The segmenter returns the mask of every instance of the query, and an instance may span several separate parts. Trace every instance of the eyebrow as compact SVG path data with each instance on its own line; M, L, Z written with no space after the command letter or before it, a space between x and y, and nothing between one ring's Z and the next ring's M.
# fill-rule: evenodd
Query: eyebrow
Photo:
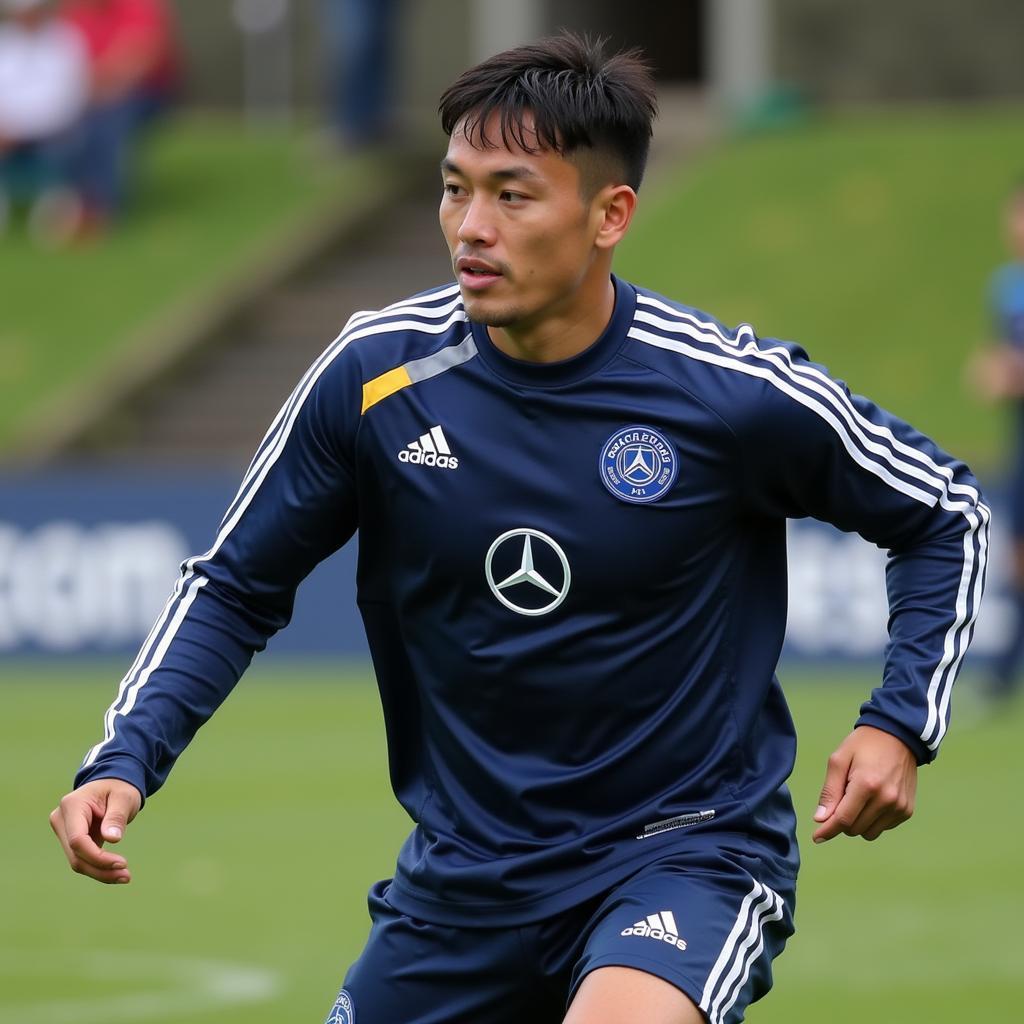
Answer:
M527 180L541 180L541 176L526 165L513 165L506 168L500 168L489 173L486 177L499 181L526 179ZM448 158L444 158L441 162L441 170L450 172L463 177L469 177L459 166Z

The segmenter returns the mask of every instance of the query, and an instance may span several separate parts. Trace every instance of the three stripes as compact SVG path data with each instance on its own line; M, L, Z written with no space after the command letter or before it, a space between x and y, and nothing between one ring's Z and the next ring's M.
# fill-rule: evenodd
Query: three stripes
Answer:
M712 1024L723 1024L747 983L753 966L764 951L766 925L782 919L784 912L784 899L768 887L755 880L752 890L744 898L731 930L707 979L699 1004ZM620 932L622 936L648 937L676 946L681 950L687 950L687 942L680 937L673 911L664 910L650 915Z
M781 897L767 886L755 881L753 889L744 898L732 929L706 982L699 1005L708 1017L710 1024L722 1024L738 998L749 977L752 967L765 948L764 930L766 925L783 917L784 903Z
M974 487L954 482L952 469L936 462L929 455L897 438L888 427L872 421L859 411L841 386L811 365L793 363L790 351L781 345L761 348L750 325L741 325L732 339L715 323L703 320L641 293L630 337L636 341L761 379L819 416L833 429L851 459L896 490L933 508L937 503L945 510L962 514L967 525L963 541L964 559L951 623L944 636L943 651L930 680L927 695L927 718L919 738L934 752L947 731L952 687L972 635L983 589L987 561L989 510Z
M422 451L426 453L435 453L445 455L452 455L451 450L440 426L436 425L408 445L410 449Z
M181 626L192 604L208 580L196 574L196 565L214 557L249 506L264 480L281 455L303 404L322 375L348 345L359 338L413 328L424 333L442 334L454 324L467 319L460 305L458 284L424 295L403 300L382 310L357 313L351 317L338 337L309 368L273 421L251 462L236 495L222 520L217 537L208 551L187 561L168 601L128 672L120 682L117 695L105 714L103 739L86 753L82 768L90 767L114 737L117 717L129 714L153 672L160 667L169 645ZM448 300L435 306L426 303Z

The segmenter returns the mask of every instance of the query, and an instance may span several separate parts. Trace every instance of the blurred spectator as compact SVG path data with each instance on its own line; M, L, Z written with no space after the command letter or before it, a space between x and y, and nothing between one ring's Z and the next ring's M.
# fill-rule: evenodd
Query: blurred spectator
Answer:
M991 310L995 340L972 359L969 369L976 388L986 400L1009 402L1013 416L1012 447L1007 494L1013 543L1013 576L1015 620L1003 652L996 661L989 694L996 698L1007 698L1021 689L1020 669L1024 653L1024 186L1024 182L1015 188L1008 201L1005 213L1005 230L1012 260L997 270L993 277L990 292Z
M172 15L164 0L63 0L62 16L82 34L89 52L92 78L91 102L84 119L83 143L79 155L79 182L90 218L98 227L117 216L124 207L130 191L132 159L140 133L173 103L179 84L179 57Z
M12 205L24 202L30 205L29 225L32 232L43 239L60 242L71 236L79 219L80 203L71 186L74 132L87 100L89 85L87 55L78 34L56 18L50 0L0 0L0 9L6 16L0 24L0 229L6 224Z
M358 148L380 142L386 138L391 128L394 57L394 25L400 0L322 0L325 20L328 64L329 108L333 128L341 144L350 148Z

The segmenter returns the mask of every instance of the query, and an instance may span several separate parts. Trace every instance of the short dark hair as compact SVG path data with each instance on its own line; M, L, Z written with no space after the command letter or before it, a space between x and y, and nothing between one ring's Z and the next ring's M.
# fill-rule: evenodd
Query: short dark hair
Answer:
M461 123L467 138L480 148L492 148L498 144L486 134L485 125L496 114L499 119L501 142L507 147L511 142L530 154L549 148L568 158L583 148L593 151L600 166L583 172L585 178L598 177L597 188L616 178L637 190L644 174L657 107L653 76L641 50L631 49L605 57L603 40L563 32L538 42L504 51L465 71L441 96L439 110L443 130L449 137Z

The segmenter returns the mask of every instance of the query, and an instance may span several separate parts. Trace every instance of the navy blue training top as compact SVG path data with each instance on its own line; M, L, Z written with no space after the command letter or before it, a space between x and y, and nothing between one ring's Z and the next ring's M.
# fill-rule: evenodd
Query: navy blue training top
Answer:
M267 433L209 551L185 562L177 587L106 715L104 739L89 752L75 782L117 776L150 795L163 783L177 756L229 692L255 652L290 618L295 588L316 564L359 532L358 597L381 694L394 792L416 824L400 853L389 899L401 912L439 923L515 924L551 916L677 848L710 843L754 851L768 871L793 875L797 866L794 813L785 783L795 760L795 733L775 671L786 624L786 518L814 516L889 549L890 637L883 678L857 720L899 736L923 763L932 759L947 728L951 689L971 636L983 585L989 513L968 470L910 427L834 381L792 344L757 337L748 324L729 331L704 314L617 280L614 314L603 335L585 352L554 365L516 361L494 347L484 326L468 322L455 284L356 316L301 380Z

